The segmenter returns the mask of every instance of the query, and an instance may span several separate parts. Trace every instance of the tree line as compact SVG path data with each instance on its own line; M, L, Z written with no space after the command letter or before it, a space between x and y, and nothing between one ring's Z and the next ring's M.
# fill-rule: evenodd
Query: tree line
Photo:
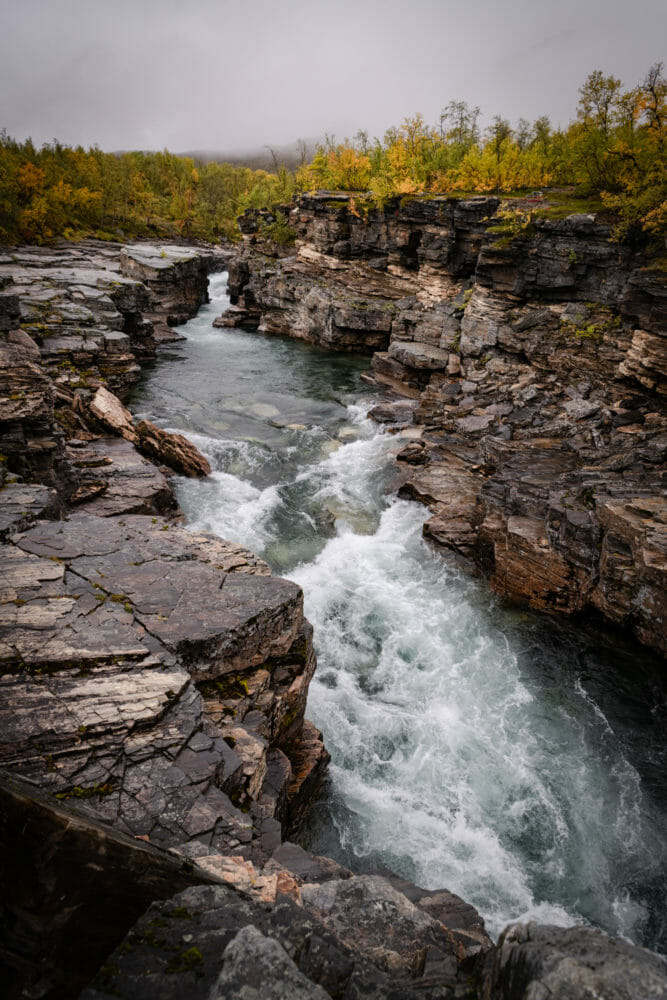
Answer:
M642 84L624 92L620 79L594 71L580 88L576 119L565 129L553 128L547 115L531 123L522 118L513 128L508 120L497 114L483 134L479 125L480 109L461 101L449 101L435 125L430 125L418 113L371 142L364 130L339 145L328 135L318 149L312 162L296 174L300 188L325 188L364 191L377 203L399 194L508 194L554 186L574 189L579 197L596 197L619 215L619 235L626 235L639 227L654 233L665 229L667 221L667 191L665 163L667 116L667 86L661 62L651 67Z
M152 236L217 240L237 237L235 218L247 208L274 208L289 201L296 191L319 189L360 192L367 204L380 205L396 195L474 194L481 193L515 194L547 187L569 188L582 198L596 198L616 214L621 239L641 230L655 235L667 229L667 188L665 162L667 118L667 87L662 62L651 67L642 83L626 91L618 79L595 70L580 88L576 117L566 129L554 128L546 115L531 123L522 118L514 126L498 114L484 131L480 128L480 109L457 99L449 102L433 125L417 113L372 141L364 130L340 143L327 134L313 157L294 172L277 163L273 172L224 163L202 162L164 152L103 153L99 148L71 148L55 141L36 149L31 140L20 143L0 131L0 242L47 242L61 236L75 240L90 235L110 239Z
M275 173L222 163L197 163L191 158L160 152L106 153L97 148L68 147L55 140L36 149L31 140L18 143L4 132L0 132L0 242L48 242L58 237L76 240L91 235L105 239L152 237L216 240L236 237L236 219L245 209L287 202L295 191L294 175L282 167Z

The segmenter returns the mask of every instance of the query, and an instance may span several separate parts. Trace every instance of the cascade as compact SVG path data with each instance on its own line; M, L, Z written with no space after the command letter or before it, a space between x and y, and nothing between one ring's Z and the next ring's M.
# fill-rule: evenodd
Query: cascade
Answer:
M211 302L179 331L186 337L150 367L132 402L134 412L187 435L209 459L214 472L205 480L177 479L177 496L189 526L244 543L304 588L306 613L314 625L319 667L311 686L308 715L322 731L332 760L328 790L314 810L305 845L362 871L384 866L428 888L446 886L477 906L494 934L512 919L533 919L562 925L586 921L649 947L666 950L664 822L664 714L653 684L655 659L593 630L558 626L549 619L503 607L485 587L434 552L420 536L426 510L392 495L393 456L403 442L366 419L368 387L360 378L367 362L350 356L338 357L299 343L211 325L227 302L225 274L210 279Z

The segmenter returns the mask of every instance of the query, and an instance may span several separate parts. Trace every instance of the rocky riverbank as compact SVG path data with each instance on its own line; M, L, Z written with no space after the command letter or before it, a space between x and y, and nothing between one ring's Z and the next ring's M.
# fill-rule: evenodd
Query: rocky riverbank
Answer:
M136 424L121 402L169 329L197 311L206 294L208 272L225 266L229 253L172 246L122 247L94 244L10 251L0 257L2 337L0 343L1 519L2 536L0 766L49 790L61 803L85 801L87 811L123 833L199 859L201 868L234 882L263 864L299 822L328 762L318 731L303 719L309 681L315 668L310 627L303 617L301 591L293 584L271 577L267 566L242 547L184 531L169 483L170 469L192 475L207 475L209 464L183 437L165 433L144 420ZM39 969L45 960L33 931L15 955L10 948L9 964Z
M663 271L640 251L611 242L609 225L591 215L529 218L526 204L502 205L496 197L399 199L380 210L362 211L349 195L325 193L300 198L289 215L297 243L287 250L260 243L254 216L242 220L247 248L229 269L233 308L220 323L249 325L341 350L372 352L374 379L389 392L388 402L373 411L379 421L413 427L416 438L398 457L404 471L403 493L427 504L434 514L424 528L426 537L489 576L493 587L503 596L538 609L567 615L593 610L658 651L665 652L665 585L667 562L667 510L664 499L664 463L667 446L666 359L667 282Z
M170 469L205 476L207 463L185 440L133 419L123 405L143 363L204 300L208 272L230 265L248 306L257 258L230 261L230 252L167 245L122 247L94 242L52 249L24 248L0 253L0 557L3 566L0 593L0 842L1 846L0 979L7 997L136 997L283 996L326 997L520 997L549 989L553 995L666 996L664 961L598 933L517 926L494 949L475 910L448 891L428 892L394 876L360 876L284 841L296 833L328 761L319 733L303 716L315 659L299 587L271 576L265 564L241 546L183 530L169 483ZM332 344L344 328L354 349L367 321L375 349L387 345L400 315L437 309L386 297L377 308L359 308L351 268L341 287L341 307L330 307ZM437 469L444 427L427 430L402 457L425 473ZM365 264L403 294L409 285L419 245L409 236L407 259L398 265ZM265 258L262 268L296 267L295 310L306 268L324 266L304 253L292 263ZM389 403L384 417L414 420L416 394L402 390L398 405ZM332 294L327 280L319 276L309 331L318 329L320 303ZM430 369L404 363L409 354L390 358L406 376L419 382ZM275 294L274 326L282 323L282 284ZM462 475L470 473L470 457L460 458ZM474 241L460 259L473 259Z

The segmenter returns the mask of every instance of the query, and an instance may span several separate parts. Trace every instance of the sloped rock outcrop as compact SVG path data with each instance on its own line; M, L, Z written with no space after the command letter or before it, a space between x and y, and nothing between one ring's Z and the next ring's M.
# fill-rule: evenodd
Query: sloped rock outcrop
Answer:
M354 940L354 914L348 909L338 926L342 936L286 895L261 906L220 885L188 888L165 903L155 903L126 938L90 987L81 994L82 1000L98 999L113 991L115 995L130 998L237 996L300 996L316 998L336 996L405 1000L418 992L420 996L446 998L469 996L468 976L434 983L423 976L419 967L424 949L420 940L405 941L404 946L414 957L408 972L388 968L384 958L392 953L380 943L372 961ZM369 919L368 929L379 943L390 929L396 903L390 884L378 880L376 896L379 904ZM444 936L444 928L426 914L413 916L423 935ZM412 915L411 904L403 896L401 905ZM383 911L383 900L389 908Z
M15 778L29 779L65 806L72 801L109 829L180 854L181 865L202 858L200 878L218 880L208 869L262 865L291 829L296 829L322 779L328 759L320 734L304 717L308 684L315 668L311 629L303 616L301 591L293 584L271 577L267 566L241 546L185 531L164 469L145 458L147 454L185 475L207 475L209 464L186 439L133 418L123 403L143 361L155 353L154 323L176 323L195 313L205 294L207 272L225 262L229 254L178 247L91 245L9 251L0 257L0 280L9 294L0 297L0 432L4 436L0 464L0 689L0 765ZM52 995L70 938L54 935L47 949L53 981L32 982L33 996ZM18 997L32 974L24 948L7 958ZM6 924L14 938L27 934L20 911L10 909ZM124 909L123 933L140 911ZM5 830L8 841L21 834L8 818ZM58 921L73 931L65 908ZM131 890L121 878L120 896ZM107 951L115 942L102 933Z
M165 899L186 887L210 881L209 876L181 858L114 830L86 810L83 801L74 809L69 802L60 802L34 784L0 771L0 836L2 892L0 907L0 977L4 997L68 997L74 995L90 980L109 953L154 899Z
M102 518L81 514L62 522L42 522L12 537L3 558L1 675L0 764L65 798L86 798L100 815L125 832L171 846L197 841L207 847L259 857L282 831L271 804L290 787L289 735L302 727L307 686L315 666L307 623L302 618L302 595L295 585L270 577L267 567L238 545L192 534L157 518L134 516ZM280 784L262 799L272 754L284 761Z

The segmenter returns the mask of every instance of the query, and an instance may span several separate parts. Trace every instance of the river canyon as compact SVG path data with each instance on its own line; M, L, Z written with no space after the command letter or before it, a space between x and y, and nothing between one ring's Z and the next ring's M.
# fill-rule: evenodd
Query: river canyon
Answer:
M333 757L329 790L305 839L309 847L358 869L389 868L432 890L444 884L476 905L496 934L512 919L562 923L586 919L612 932L661 948L664 865L661 842L665 803L661 791L663 706L658 699L660 662L600 630L569 630L529 613L502 608L484 585L438 554L422 538L425 507L392 495L396 455L410 438L389 433L365 416L375 400L360 377L368 364L354 354L335 358L313 347L258 333L214 328L211 321L228 307L225 274L211 278L211 302L180 331L188 339L155 364L132 400L137 414L187 435L212 463L207 479L179 479L175 491L189 527L243 543L304 588L306 615L314 626L319 666L310 688L309 712ZM628 702L635 707L632 725L626 717Z
M6 843L16 850L11 821L61 831L83 822L91 859L110 836L127 872L152 863L156 872L129 910L116 906L114 932L99 943L87 980L152 899L151 908L83 996L142 996L138 967L148 961L154 995L171 995L177 972L199 993L215 981L250 982L243 963L254 954L267 982L285 960L311 996L467 995L500 996L522 961L527 979L557 986L571 947L588 947L601 977L641 975L647 983L665 983L660 958L638 973L629 943L612 957L594 927L658 952L665 951L664 639L662 285L640 260L608 256L603 226L580 218L523 235L521 246L486 236L493 198L456 204L408 203L366 220L338 194L294 205L295 249L264 244L252 212L241 223L246 245L239 250L84 246L77 250L9 252L0 263L4 285L3 536L7 583L3 592L4 740ZM10 913L9 968L29 967L24 924ZM223 971L205 937L224 908L236 915L225 931ZM55 946L55 969L35 995L59 997L63 945ZM521 921L494 952L479 915L494 939L510 921ZM150 928L175 922L150 957ZM312 919L330 958L315 960ZM49 802L21 784L26 779L57 797ZM54 876L39 862L33 881Z

